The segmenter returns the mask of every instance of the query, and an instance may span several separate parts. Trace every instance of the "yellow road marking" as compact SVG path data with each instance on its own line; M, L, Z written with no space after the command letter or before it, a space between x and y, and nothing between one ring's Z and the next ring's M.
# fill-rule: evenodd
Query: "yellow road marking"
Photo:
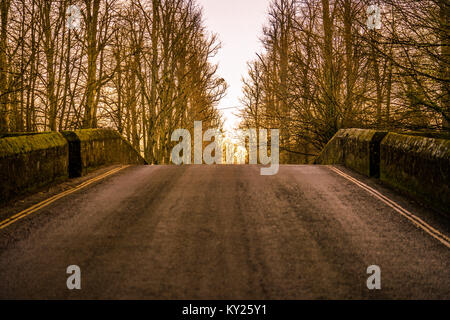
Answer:
M434 228L418 217L402 207L395 202L374 189L334 167L328 167L339 175L343 177L357 185L392 208L397 212L406 218L416 226L424 231L443 244L448 248L450 248L450 239L439 231Z
M130 166L128 165L117 168L113 169L92 179L88 180L73 188L65 191L49 198L22 211L0 222L0 230L21 219L45 207L59 199L84 188L93 183L118 172Z

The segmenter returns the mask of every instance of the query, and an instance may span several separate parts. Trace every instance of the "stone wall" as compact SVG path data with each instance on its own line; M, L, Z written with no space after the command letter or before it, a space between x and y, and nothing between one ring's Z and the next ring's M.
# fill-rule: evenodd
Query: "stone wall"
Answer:
M395 188L413 195L423 201L436 208L444 211L450 214L450 140L444 139L436 139L424 137L399 134L393 133L389 133L381 144L380 175L381 181Z
M388 133L382 131L359 129L342 129L333 137L315 161L315 164L323 164L327 165L340 164L367 176L379 178L382 182L400 191L406 193L440 211L450 214L450 139L430 138L434 136L446 137L445 133L426 133L427 137L420 136L420 131L406 134Z
M315 161L316 164L342 164L358 172L367 176L379 176L379 158L380 142L388 132L366 129L340 129L325 147Z
M341 129L332 138L323 149L313 163L318 164L326 165L339 164L344 164L344 144L346 137L348 137L350 129Z
M33 135L8 137L0 139L0 202L4 202L16 195L27 192L46 185L51 182L67 179L68 175L68 143L60 133L52 132Z
M84 130L20 135L16 134L9 134L0 139L0 203L3 203L19 195L70 177L78 177L104 165L117 164L147 164L144 159L117 131L110 129L88 129Z
M130 164L147 164L144 159L117 131L110 129L86 129L77 131L63 132L63 134L69 142L70 153L69 166L70 177L81 176L101 166L115 163Z

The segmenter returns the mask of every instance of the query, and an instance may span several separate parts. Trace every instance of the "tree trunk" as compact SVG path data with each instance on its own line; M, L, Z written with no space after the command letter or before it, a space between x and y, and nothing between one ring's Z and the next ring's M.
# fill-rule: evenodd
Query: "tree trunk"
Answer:
M450 5L448 1L442 0L439 5L440 7L441 31L440 29L441 37L441 71L443 80L441 86L441 91L442 97L441 101L442 105L443 123L442 125L444 130L450 131L450 88L449 84L450 78L450 40L449 42L450 35Z
M97 59L98 55L97 40L97 27L100 4L100 0L85 0L87 12L86 15L86 29L87 51L87 75L86 94L85 109L83 123L83 128L96 128L96 106L95 106L97 94Z
M9 12L11 0L1 0L0 7L1 10L0 15L1 19L0 42L0 132L7 132L9 129L9 121L8 98L8 73L7 50L7 41L8 19Z

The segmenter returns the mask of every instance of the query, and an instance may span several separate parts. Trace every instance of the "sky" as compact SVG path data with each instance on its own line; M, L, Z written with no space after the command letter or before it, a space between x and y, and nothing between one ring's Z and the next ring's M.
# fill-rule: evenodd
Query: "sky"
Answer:
M259 40L262 34L262 29L267 19L267 11L269 6L270 0L197 0L197 3L203 7L203 16L205 25L209 31L217 34L222 44L222 47L217 55L211 61L219 64L218 76L224 78L228 85L227 95L220 102L218 109L237 107L240 105L239 99L242 95L241 90L242 85L241 78L247 74L247 62L256 59L256 53L262 51L262 47ZM232 113L237 113L238 109L227 109L222 111L223 117L225 121L224 130L229 131L236 127L239 121Z

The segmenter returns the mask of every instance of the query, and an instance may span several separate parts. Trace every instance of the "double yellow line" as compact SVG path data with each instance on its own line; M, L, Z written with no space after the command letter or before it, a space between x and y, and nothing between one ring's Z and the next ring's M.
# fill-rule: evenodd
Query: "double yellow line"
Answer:
M0 222L0 230L5 228L15 222L37 211L62 198L66 196L82 189L93 183L118 172L128 167L128 166L122 166L111 170L101 175L86 181L77 186L73 188L58 194L45 200L26 209Z
M402 207L398 204L392 200L388 198L376 190L363 183L356 179L346 174L340 170L334 167L328 167L336 173L341 176L357 185L387 205L406 218L416 226L424 231L443 244L448 248L450 248L450 239L446 236L418 217Z

